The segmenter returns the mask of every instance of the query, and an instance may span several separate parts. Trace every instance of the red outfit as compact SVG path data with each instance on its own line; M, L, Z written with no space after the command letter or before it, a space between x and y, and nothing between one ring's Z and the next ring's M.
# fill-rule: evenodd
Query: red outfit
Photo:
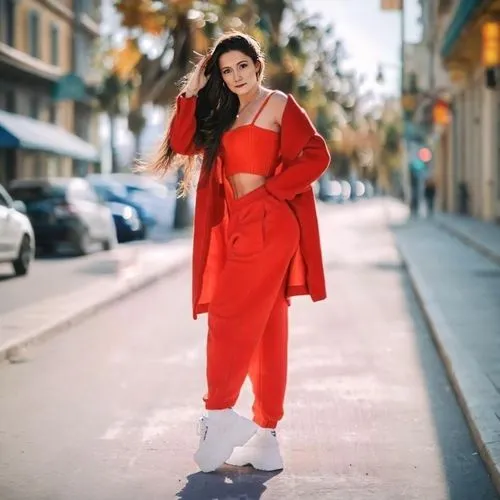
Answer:
M285 283L290 262L298 247L300 234L297 220L287 203L276 199L261 187L238 199L231 201L226 260L210 304L208 314L207 374L208 390L205 399L206 408L210 410L230 408L234 406L246 376L250 375L255 394L254 419L261 427L275 427L282 416L286 383L287 363L287 326L288 306L285 295Z
M279 137L281 160L273 175L266 183L266 190L278 199L287 201L298 219L301 234L299 248L293 257L286 285L286 297L309 294L314 302L326 298L324 275L314 196L311 185L329 165L330 157L324 140L317 132L306 114L290 94L283 115ZM194 224L192 301L194 319L199 314L207 311L219 276L225 262L228 218L225 187L226 181L223 172L222 158L220 156L211 170L202 169L198 183ZM187 155L197 153L193 140L196 124L195 115L196 97L186 98L180 95L177 100L177 109L171 126L170 143L175 152Z
M310 185L328 165L329 155L323 140L315 131L307 117L290 95L283 116L280 133L256 126L255 122L267 99L251 123L226 132L223 137L221 151L213 170L202 169L197 191L193 261L193 314L208 311L207 375L208 391L204 399L208 410L231 408L235 404L245 377L250 376L255 394L254 419L260 427L274 427L282 417L287 368L287 296L309 293L315 301L326 297L314 200ZM195 152L192 140L195 128L195 99L179 97L170 135L171 147L178 153L191 154ZM235 200L227 177L241 171L269 176L264 185ZM287 135L293 133L293 140Z
M250 173L268 177L273 174L279 162L280 144L280 137L279 132L254 125L272 94L269 94L254 117L251 123L232 129L224 134L222 140L222 148L221 157L224 173L226 178L238 173Z

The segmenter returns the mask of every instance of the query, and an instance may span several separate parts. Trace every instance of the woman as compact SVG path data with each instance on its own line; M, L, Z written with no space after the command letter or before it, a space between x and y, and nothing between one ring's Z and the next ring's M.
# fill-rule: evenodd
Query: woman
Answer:
M193 316L208 311L207 370L208 391L204 398L207 415L201 419L199 448L195 454L195 460L203 472L213 471L225 462L235 465L251 464L258 469L275 470L283 467L275 431L278 421L282 419L287 367L287 310L289 296L309 294L315 302L326 297L315 205L311 185L328 166L330 159L325 142L317 133L307 116L292 97L263 87L264 60L256 40L242 33L231 33L220 38L210 52L195 68L177 99L172 121L152 170L163 174L174 165L175 155L186 155L190 158L184 166L184 178L189 186L195 166L194 156L199 155L203 158L197 191L193 247ZM251 379L254 395L253 422L232 411L247 374Z

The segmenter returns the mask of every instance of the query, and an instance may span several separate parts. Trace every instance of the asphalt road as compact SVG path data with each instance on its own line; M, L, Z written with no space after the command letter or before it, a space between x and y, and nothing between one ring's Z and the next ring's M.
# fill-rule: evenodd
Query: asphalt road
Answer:
M97 279L107 278L114 279L127 263L129 256L133 254L132 248L149 245L153 241L137 241L118 245L115 251L103 252L97 244L92 254L84 256L74 256L69 252L37 257L33 262L27 276L16 277L13 272L12 267L9 263L0 264L0 315L31 305L39 301L69 293L91 284ZM162 231L154 234L154 242L166 241L171 233Z
M380 201L323 209L322 230L329 299L313 305L308 299L294 299L291 310L289 383L285 417L278 431L287 468L279 474L259 473L250 468L225 468L209 475L198 472L191 456L197 446L196 423L202 409L204 386L204 352L205 316L193 323L190 313L190 273L186 269L114 305L32 350L30 362L0 366L0 499L5 500L214 500L293 500L297 499L352 500L493 500L498 498L474 444L415 300L389 231L385 227L386 213ZM247 385L236 408L247 416L252 399Z

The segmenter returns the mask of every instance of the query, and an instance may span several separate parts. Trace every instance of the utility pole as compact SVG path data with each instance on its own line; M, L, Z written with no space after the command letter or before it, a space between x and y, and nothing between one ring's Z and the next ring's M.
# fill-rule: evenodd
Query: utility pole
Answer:
M400 0L401 4L401 14L400 18L401 26L401 99L404 95L405 69L405 14L404 16L405 10L405 0Z
M399 189L402 189L402 193L403 199L407 201L411 197L409 196L410 180L410 171L408 159L408 154L406 140L407 128L404 104L405 104L405 62L406 58L405 49L405 0L381 0L381 9L385 11L391 11L400 10L400 28L401 34L400 45L400 98L401 118L403 127L403 131L401 141L402 146L401 161L401 176L399 182Z
M401 44L401 90L401 106L403 130L401 141L402 146L401 163L402 180L403 199L404 199L411 204L413 195L412 196L411 176L408 149L406 139L407 126L404 106L405 90L405 64L406 60L405 45L405 0L400 0L400 7L401 11L400 18Z

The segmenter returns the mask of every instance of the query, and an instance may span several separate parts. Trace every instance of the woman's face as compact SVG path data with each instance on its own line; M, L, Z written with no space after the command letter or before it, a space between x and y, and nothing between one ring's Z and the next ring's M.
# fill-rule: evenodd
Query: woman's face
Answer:
M257 73L260 68L260 63L255 64L251 58L245 54L239 51L231 51L221 55L219 59L219 68L223 79L230 91L238 95L242 95L252 90L258 83Z

